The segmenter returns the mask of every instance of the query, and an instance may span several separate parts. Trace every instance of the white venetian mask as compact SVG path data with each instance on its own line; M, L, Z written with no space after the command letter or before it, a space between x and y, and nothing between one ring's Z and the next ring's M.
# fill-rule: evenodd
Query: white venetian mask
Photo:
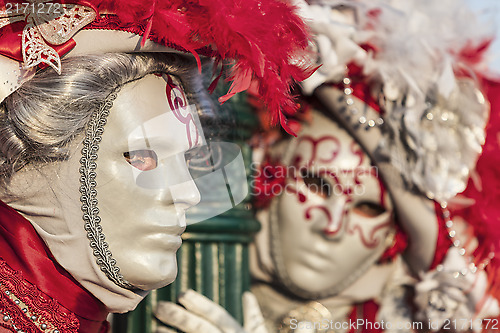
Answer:
M374 264L392 241L393 232L392 203L378 177L377 169L370 164L370 159L348 133L331 120L314 111L312 123L304 128L296 139L291 140L284 157L287 168L287 174L284 192L271 203L270 214L272 238L275 243L272 250L282 282L293 292L302 297L316 297L329 296L339 293L352 283Z
M181 235L186 225L186 210L197 207L188 223L199 222L228 210L243 200L247 190L242 155L237 145L224 142L205 142L195 106L190 104L180 82L174 75L146 75L138 80L127 83L118 89L94 113L84 133L78 133L65 149L68 153L67 159L45 163L31 163L14 174L3 199L31 222L58 262L88 290L114 311L126 311L134 307L147 291L167 285L176 278L176 252L181 243Z
M96 256L108 263L114 258L125 281L137 289L149 290L163 286L173 281L177 271L175 254L181 243L180 235L185 229L185 210L199 202L200 195L191 177L186 163L185 152L202 144L202 133L189 109L180 84L174 77L149 75L135 82L131 82L121 88L106 119L106 124L99 147L96 174L96 194L99 222L112 255L108 256L102 246L92 247L100 254ZM97 217L89 209L84 211L88 218L88 225L95 223ZM88 232L90 239L99 237L99 233L94 230Z
M150 290L165 286L174 280L177 272L176 253L181 244L181 235L186 226L186 210L203 200L194 217L189 218L191 223L201 221L230 209L244 199L247 191L242 157L239 148L233 144L219 142L208 147L194 106L189 104L180 81L171 75L150 75L122 87L113 103L108 115L103 116L106 121L98 148L99 159L97 159L95 197L92 198L93 189L84 182L81 187L84 216L90 242L99 265L112 281L126 288ZM93 150L86 142L94 136L92 122L87 131L84 143L83 158L91 162L92 154L85 154L85 149ZM82 177L91 180L93 169L81 168ZM109 251L104 243L97 240L104 235ZM189 171L196 172L196 183ZM92 208L93 199L97 200Z

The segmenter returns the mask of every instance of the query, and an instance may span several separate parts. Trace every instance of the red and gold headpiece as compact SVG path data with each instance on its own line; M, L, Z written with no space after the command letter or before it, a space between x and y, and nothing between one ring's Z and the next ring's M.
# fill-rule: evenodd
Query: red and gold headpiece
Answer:
M256 1L233 1L209 0L189 1L181 0L127 1L109 0L39 1L1 0L0 5L0 55L0 101L6 97L32 76L36 67L49 66L59 72L64 71L59 59L80 54L91 54L109 52L145 52L174 50L191 53L199 60L199 55L214 58L217 65L233 60L230 79L232 83L228 93L219 100L224 102L236 93L246 90L253 79L257 80L259 93L266 101L273 114L273 123L280 122L287 129L285 114L294 112L295 106L290 93L290 84L295 81L301 81L311 73L303 57L308 41L307 29L302 21L294 12L294 7L284 1L276 0Z

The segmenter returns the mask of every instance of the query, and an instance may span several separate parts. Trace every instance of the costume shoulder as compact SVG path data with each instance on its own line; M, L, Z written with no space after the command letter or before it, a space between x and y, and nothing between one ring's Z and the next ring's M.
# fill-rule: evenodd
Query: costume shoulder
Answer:
M60 332L70 333L75 332L98 333L108 325L105 320L107 313L103 304L81 287L53 258L50 252L33 228L29 221L5 204L0 201L0 326L13 332L43 332L48 330L55 333Z

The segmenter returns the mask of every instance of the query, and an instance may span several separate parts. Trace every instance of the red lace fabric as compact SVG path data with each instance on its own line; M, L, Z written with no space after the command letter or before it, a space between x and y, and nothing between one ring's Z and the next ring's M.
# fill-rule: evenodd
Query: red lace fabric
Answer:
M35 286L24 279L21 273L14 270L0 257L0 290L1 322L2 326L9 328L15 332L20 330L27 333L29 332L74 333L78 332L79 322L75 315L52 298L41 291Z
M100 333L107 332L109 325L105 320L108 312L103 304L85 289L66 271L57 262L29 222L14 210L0 201L0 332L5 332L4 326L13 332L38 333L42 332L47 333Z

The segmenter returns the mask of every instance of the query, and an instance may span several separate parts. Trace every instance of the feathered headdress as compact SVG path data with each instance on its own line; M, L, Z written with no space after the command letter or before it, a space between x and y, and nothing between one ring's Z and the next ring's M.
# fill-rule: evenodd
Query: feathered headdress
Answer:
M400 222L410 238L407 259L415 272L422 272L441 264L446 253L459 253L462 257L462 268L453 272L475 282L475 288L483 283L476 273L488 269L490 281L497 279L499 267L496 257L500 252L500 209L498 205L499 172L498 162L500 120L497 115L498 84L488 79L488 67L486 51L492 39L492 33L479 22L478 18L462 1L450 0L439 1L425 0L351 0L311 0L309 4L304 1L295 1L315 35L313 46L318 53L319 70L302 84L304 94L313 95L358 139L379 169L393 197ZM490 293L500 296L498 283L490 283ZM475 300L478 311L484 304ZM473 227L460 231L462 225ZM440 275L433 270L428 276ZM436 204L434 209L430 204L432 199ZM477 297L471 292L467 297Z
M32 69L39 65L52 67L57 71L61 72L60 56L71 56L73 48L78 47L78 38L82 31L115 31L128 32L142 37L140 45L130 44L131 35L121 34L107 40L94 39L87 52L128 52L149 50L146 45L148 40L173 49L191 53L199 60L199 54L211 57L226 66L225 60L233 60L230 78L233 82L227 94L219 99L222 103L235 94L248 88L252 79L257 80L259 92L272 110L274 123L279 121L287 129L285 113L293 113L295 106L288 87L295 81L301 81L310 74L311 70L305 62L304 54L308 41L307 29L301 19L295 14L292 6L281 0L249 1L235 1L203 0L195 1L177 0L133 1L101 0L52 2L40 1L12 1L0 0L0 54L4 56L0 62L0 69L3 78L0 82L1 101L32 75ZM85 48L78 50L80 54L86 52Z
M488 115L488 109L478 85L477 77L487 68L482 56L491 39L468 8L453 1L406 1L385 0L381 1L319 1L310 6L302 4L303 12L316 35L315 41L322 67L302 85L307 95L324 82L341 84L345 91L359 97L380 111L380 117L369 119L359 114L360 125L370 127L385 124L387 153L406 180L430 198L443 202L464 190L469 172L474 166L484 140L484 129ZM334 6L336 11L326 10Z

